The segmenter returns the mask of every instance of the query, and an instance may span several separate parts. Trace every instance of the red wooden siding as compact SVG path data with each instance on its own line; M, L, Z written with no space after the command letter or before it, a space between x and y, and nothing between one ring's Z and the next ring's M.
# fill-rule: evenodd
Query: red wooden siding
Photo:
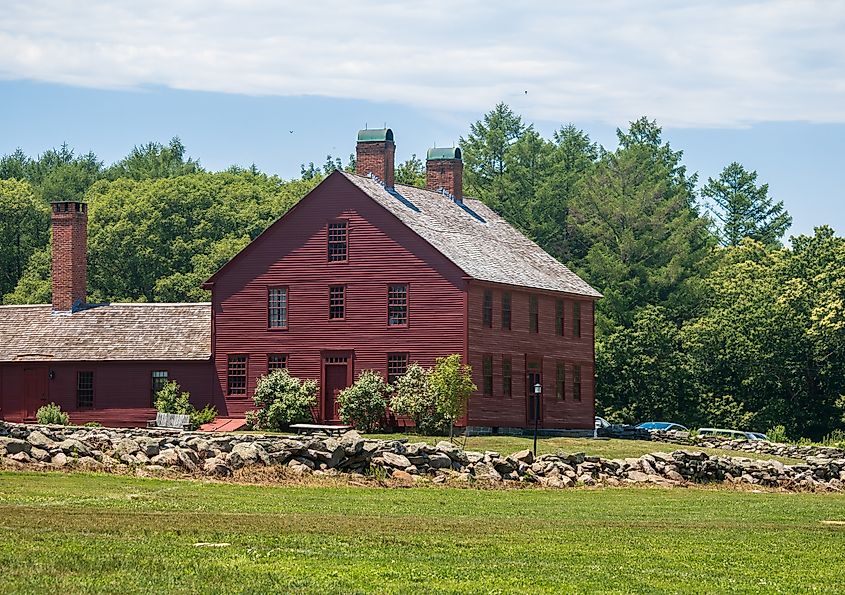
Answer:
M0 364L0 418L10 421L23 421L27 416L25 397L28 389L24 381L26 374L31 381L34 374L43 375L47 390L42 404L53 402L61 406L63 411L69 412L72 423L96 421L108 426L141 426L156 416L151 404L152 371L166 370L170 380L178 381L183 391L191 392L191 402L199 408L210 402L224 412L225 402L212 400L214 372L210 361L147 361L47 362L39 361ZM94 405L92 409L78 410L77 405L77 371L93 371ZM51 370L54 378L48 378Z
M594 370L593 301L585 297L499 286L472 281L469 287L468 313L469 323L469 362L473 368L473 379L479 389L469 402L468 425L502 427L527 427L526 394L526 357L542 360L543 386L541 428L591 429L594 422ZM493 357L493 396L484 396L481 389L483 385L482 367L485 354ZM512 367L512 397L504 396L502 388L502 355L510 356ZM493 329L483 326L483 298L485 288L493 291ZM539 311L539 333L529 333L529 295L537 295ZM502 295L505 290L511 292L511 330L502 330ZM556 370L558 361L566 365L565 398L559 401L556 396ZM577 402L572 399L572 367L579 364L582 370L581 401ZM576 300L581 302L581 338L572 337L572 318L573 304ZM565 311L564 336L557 336L555 321L557 299L563 299Z
M226 391L226 366L228 354L246 354L248 358L247 394L243 397L225 396L228 415L236 416L253 407L251 397L258 378L267 372L267 353L288 353L287 367L294 376L323 380L322 354L329 352L351 352L352 377L365 369L376 369L386 376L388 353L408 353L409 361L431 366L435 358L453 353L465 353L464 292L466 281L457 267L340 175L326 180L215 277L213 288L214 358L216 369L216 394L222 398ZM387 292L390 284L408 284L408 327L390 327L387 322ZM288 287L288 329L268 329L267 287ZM340 262L327 261L327 223L342 219L348 221L348 260ZM345 286L344 319L329 320L329 286Z

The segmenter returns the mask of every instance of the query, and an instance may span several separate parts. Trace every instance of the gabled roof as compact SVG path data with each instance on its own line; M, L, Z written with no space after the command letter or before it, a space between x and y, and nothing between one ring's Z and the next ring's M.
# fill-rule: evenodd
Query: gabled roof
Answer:
M51 305L0 306L0 362L29 361L161 360L208 360L211 356L211 308L209 303L144 303L91 305L72 314L53 314Z
M384 207L472 278L482 281L560 292L599 298L601 294L481 202L473 199L464 199L462 205L441 193L404 185L396 185L394 191L389 191L376 180L341 171L341 174L379 204Z

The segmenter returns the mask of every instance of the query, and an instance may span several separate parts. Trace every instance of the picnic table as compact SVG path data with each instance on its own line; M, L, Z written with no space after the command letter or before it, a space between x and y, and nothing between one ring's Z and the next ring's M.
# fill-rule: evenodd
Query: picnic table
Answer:
M345 425L328 425L314 424L301 423L297 424L293 424L289 427L295 430L299 434L307 434L326 433L324 434L339 436L352 429L351 426Z

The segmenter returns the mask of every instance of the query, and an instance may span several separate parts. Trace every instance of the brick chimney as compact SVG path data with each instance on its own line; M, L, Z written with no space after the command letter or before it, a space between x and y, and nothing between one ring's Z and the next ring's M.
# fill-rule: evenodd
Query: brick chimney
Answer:
M52 308L54 312L72 313L85 303L87 288L87 205L81 202L71 201L52 202Z
M453 196L457 203L462 203L462 175L463 167L460 148L432 148L428 150L426 164L426 189L434 191L444 190Z
M356 151L356 174L364 176L373 175L383 182L386 188L392 189L394 185L394 160L395 148L393 132L388 128L382 129L365 129L358 132Z

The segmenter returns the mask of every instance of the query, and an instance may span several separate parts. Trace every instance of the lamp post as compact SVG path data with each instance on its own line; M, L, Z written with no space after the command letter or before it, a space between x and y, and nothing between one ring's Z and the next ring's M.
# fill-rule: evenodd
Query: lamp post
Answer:
M538 428L540 409L540 402L542 386L539 382L533 386L535 397L535 408L534 415L535 419L533 452L535 457L537 456L537 450Z

